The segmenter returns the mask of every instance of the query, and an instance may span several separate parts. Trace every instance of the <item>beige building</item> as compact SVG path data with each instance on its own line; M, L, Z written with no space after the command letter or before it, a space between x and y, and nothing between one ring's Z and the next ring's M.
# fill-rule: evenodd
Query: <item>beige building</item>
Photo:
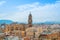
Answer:
M43 32L42 27L36 27L38 28L34 27L29 27L31 28L27 28L26 31L26 36L31 37L38 37L40 34L41 33Z
M28 24L20 24L14 23L10 24L6 24L4 29L4 33L6 33L6 35L12 35L13 34L17 36L18 35L19 36L21 34L23 38L25 35L25 30L30 27L32 27L32 16L33 15L29 14L28 19Z

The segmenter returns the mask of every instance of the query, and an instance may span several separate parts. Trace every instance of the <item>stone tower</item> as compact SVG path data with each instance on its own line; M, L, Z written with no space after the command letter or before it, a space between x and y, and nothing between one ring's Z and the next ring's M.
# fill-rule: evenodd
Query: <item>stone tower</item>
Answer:
M28 26L31 27L32 27L32 18L31 11L28 17Z

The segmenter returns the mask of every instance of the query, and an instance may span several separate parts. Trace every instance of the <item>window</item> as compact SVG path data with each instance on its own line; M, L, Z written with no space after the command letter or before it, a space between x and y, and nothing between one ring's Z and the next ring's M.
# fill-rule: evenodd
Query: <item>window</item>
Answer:
M18 30L18 27L16 27L16 30Z

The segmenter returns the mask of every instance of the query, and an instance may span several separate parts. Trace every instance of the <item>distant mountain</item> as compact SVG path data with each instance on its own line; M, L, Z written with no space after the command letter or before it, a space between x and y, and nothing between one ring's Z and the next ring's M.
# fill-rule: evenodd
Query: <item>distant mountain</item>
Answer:
M8 24L14 23L21 24L28 24L25 22L26 23L22 22L15 22L11 20L0 20L0 24L5 24L3 23ZM60 24L60 22L51 21L47 21L45 22L33 23L34 24Z
M60 22L50 21L45 21L45 22L33 23L34 24L60 24Z
M10 24L14 22L10 20L0 20L0 24L4 24L5 23L6 24Z
M44 22L44 24L60 24L60 22L51 21L48 21Z

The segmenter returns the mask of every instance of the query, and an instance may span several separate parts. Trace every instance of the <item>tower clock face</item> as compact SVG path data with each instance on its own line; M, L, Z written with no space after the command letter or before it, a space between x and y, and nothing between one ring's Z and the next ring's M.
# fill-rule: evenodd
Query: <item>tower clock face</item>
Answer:
M32 20L29 20L29 22L32 22Z
M31 22L32 22L32 20L28 20Z

